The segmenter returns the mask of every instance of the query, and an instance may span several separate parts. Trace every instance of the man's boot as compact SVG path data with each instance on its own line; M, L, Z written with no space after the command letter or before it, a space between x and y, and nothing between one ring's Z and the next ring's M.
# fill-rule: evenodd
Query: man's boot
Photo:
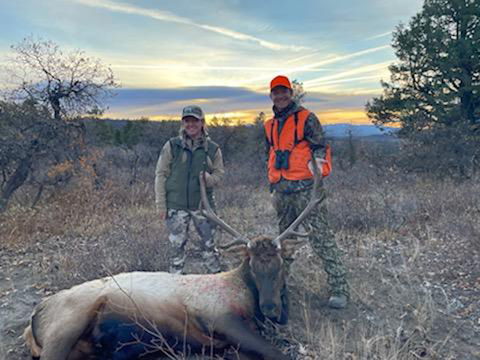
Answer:
M344 294L340 293L338 294L332 294L329 299L328 304L329 307L335 309L342 309L346 307L348 301L348 297Z

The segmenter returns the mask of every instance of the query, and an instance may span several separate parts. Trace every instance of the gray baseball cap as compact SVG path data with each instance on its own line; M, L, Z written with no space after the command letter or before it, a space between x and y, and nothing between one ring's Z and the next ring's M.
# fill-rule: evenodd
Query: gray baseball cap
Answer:
M204 114L203 110L198 106L194 105L191 105L184 108L183 107L182 115L182 119L186 117L191 116L196 118L200 120L204 120L205 117Z

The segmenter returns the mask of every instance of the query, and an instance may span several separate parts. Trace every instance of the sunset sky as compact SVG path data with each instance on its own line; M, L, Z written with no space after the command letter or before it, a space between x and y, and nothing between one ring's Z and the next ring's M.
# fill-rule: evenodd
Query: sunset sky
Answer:
M388 66L395 58L391 45L391 31L401 22L405 23L421 9L422 0L339 0L335 1L305 0L290 1L194 0L21 0L11 1L1 0L0 19L0 63L4 61L10 46L31 35L56 42L65 50L80 49L110 65L122 87L109 103L108 116L118 118L133 118L168 119L177 118L183 106L194 103L202 106L209 116L223 116L250 121L261 111L271 113L271 104L268 95L269 80L279 74L284 74L303 83L307 94L305 105L317 113L323 123L365 123L364 104L373 97L380 94L380 79L389 80Z

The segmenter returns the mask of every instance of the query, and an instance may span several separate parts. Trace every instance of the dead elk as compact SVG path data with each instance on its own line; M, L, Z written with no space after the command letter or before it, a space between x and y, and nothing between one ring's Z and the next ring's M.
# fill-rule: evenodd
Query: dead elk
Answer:
M146 359L150 356L166 355L171 357L176 351L209 352L220 353L226 349L235 348L244 358L287 359L284 354L261 337L256 330L256 322L268 318L276 323L285 324L288 318L287 298L283 263L287 248L285 240L294 236L305 236L309 234L293 231L319 201L315 196L318 179L316 175L311 200L307 207L285 232L275 238L263 236L248 240L217 217L208 203L203 178L201 178L202 200L206 216L236 238L224 247L243 246L245 253L243 261L240 266L230 271L211 275L178 275L162 272L131 272L86 282L46 298L35 308L29 326L25 329L24 336L33 357L48 360L109 359L115 360Z

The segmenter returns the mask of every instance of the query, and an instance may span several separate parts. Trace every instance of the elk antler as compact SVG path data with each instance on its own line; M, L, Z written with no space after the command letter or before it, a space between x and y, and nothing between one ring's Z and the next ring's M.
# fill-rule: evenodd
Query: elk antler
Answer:
M320 182L320 171L316 162L315 158L312 157L311 163L312 163L314 178L314 182L312 190L311 198L309 202L305 208L301 213L291 224L287 229L272 241L280 248L283 241L289 237L293 236L302 237L306 237L310 235L313 229L309 226L309 230L305 233L298 232L294 230L300 225L319 202L321 202L323 198L319 198L317 193L317 189Z
M246 237L242 235L218 217L213 210L209 202L206 190L206 185L205 174L203 171L200 175L200 186L202 210L203 214L211 221L216 224L230 234L236 239L226 245L218 246L223 249L231 247L237 245L248 245L249 241Z

